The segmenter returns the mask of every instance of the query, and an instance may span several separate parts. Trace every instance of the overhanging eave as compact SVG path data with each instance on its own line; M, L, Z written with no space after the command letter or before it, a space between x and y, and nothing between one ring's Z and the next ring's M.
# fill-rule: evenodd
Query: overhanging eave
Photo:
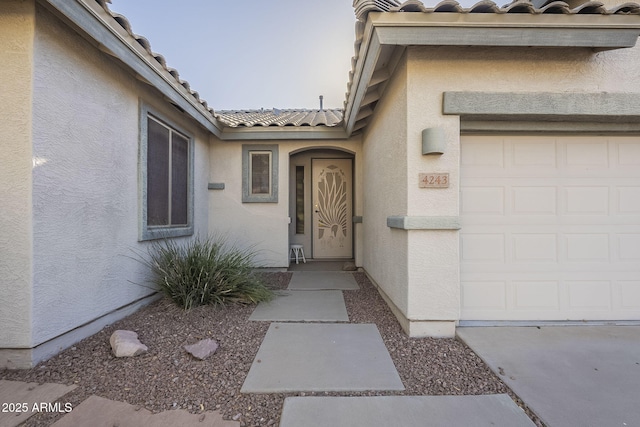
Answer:
M343 140L349 138L343 127L322 127L318 126L300 127L265 127L255 126L253 127L225 128L222 133L217 137L224 141L270 140Z
M477 14L435 13L431 14L409 13L381 14L371 14L371 21L381 45L462 46L548 47L586 47L600 49L613 49L634 47L640 34L640 15L570 15L552 14L542 15L520 14Z
M378 79L374 83L373 76L391 76L395 65L383 63L393 55L390 50L407 46L451 46L508 47L581 48L595 51L634 47L640 35L640 15L562 14L470 13L396 13L370 12L364 28L362 41L346 105L344 117L347 135L355 131L358 114L374 85L385 84ZM378 90L377 97L383 96L382 91Z

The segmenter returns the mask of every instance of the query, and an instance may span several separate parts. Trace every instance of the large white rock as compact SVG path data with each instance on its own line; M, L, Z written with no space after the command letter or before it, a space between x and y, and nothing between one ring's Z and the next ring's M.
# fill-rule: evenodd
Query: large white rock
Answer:
M122 330L117 330L110 336L110 342L113 353L117 357L130 357L142 354L148 351L148 348L138 340L138 334L132 331Z

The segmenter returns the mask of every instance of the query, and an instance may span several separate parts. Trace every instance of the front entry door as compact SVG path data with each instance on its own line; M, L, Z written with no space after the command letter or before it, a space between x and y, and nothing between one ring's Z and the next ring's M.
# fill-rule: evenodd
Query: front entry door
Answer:
M352 258L352 159L312 159L312 189L313 201L312 212L313 258Z

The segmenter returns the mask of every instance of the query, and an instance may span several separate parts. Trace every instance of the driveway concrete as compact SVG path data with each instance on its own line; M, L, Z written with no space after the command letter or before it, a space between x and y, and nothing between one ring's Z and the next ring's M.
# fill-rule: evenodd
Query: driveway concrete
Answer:
M640 326L550 326L546 327L474 327L458 328L457 335L477 353L530 408L550 427L561 427L640 426Z

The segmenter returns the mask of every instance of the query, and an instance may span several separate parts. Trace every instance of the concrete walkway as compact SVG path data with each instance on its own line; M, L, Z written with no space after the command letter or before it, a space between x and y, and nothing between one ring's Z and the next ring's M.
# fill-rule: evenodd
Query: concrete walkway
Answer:
M459 337L477 353L491 368L540 418L548 427L599 426L640 426L640 326L551 326L547 327L487 327L459 328L457 332Z
M242 393L276 393L281 392L330 391L403 390L405 389L376 326L371 324L272 323L256 356L241 390Z
M260 303L255 309L249 319L251 321L315 321L326 322L349 321L342 292L338 290L306 291L293 290L279 291L277 296L271 302Z
M256 356L241 390L242 393L318 392L340 391L402 391L404 386L375 324L313 323L272 323ZM522 427L534 427L533 423L508 395L492 395L488 396L387 396L365 397L294 397L285 399L280 427L377 427L398 426L415 427L427 425L432 426L483 426L488 425ZM273 302L258 305L250 320L301 321L319 317L327 321L327 316L317 316L321 312L330 313L342 310L345 302L328 294L347 292L359 288L351 274L338 272L294 271L289 290Z
M310 271L308 272L295 272L288 286L288 290L358 290L359 287L352 273L336 272L322 272Z
M507 394L478 396L386 396L364 397L290 397L285 400L280 427L397 427L401 426L410 427L428 426L433 427L479 427L492 426L515 427L536 427L533 423Z

